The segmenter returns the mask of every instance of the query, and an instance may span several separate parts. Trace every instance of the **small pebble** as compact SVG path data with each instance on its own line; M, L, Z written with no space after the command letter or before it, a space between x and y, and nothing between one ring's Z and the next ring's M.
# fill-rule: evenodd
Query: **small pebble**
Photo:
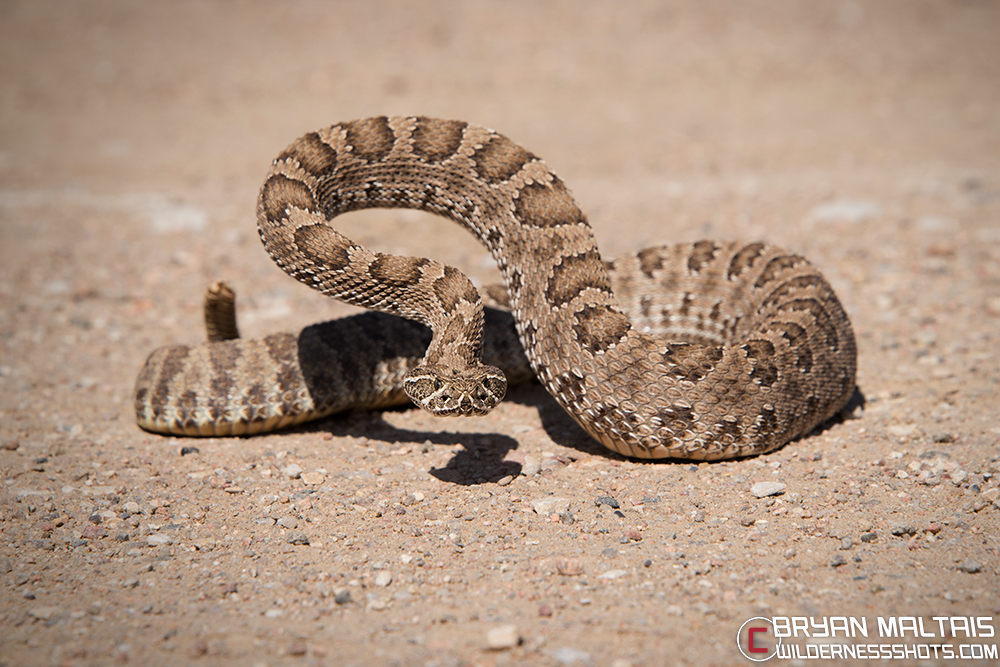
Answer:
M285 541L290 544L295 545L306 545L310 544L309 538L304 532L295 530L288 530L285 536Z
M393 581L393 577L391 573L387 571L383 570L377 573L374 579L374 584L378 587L386 587L390 585Z
M297 464L292 463L280 469L281 473L290 479L296 479L300 477L302 473L302 468Z
M148 545L153 546L159 546L168 545L172 543L172 539L166 535L157 533L149 535L146 539Z
M400 504L408 507L416 504L422 501L424 497L422 493L412 493L404 497Z
M288 649L288 655L299 656L307 654L307 647L306 643L300 640L298 640L291 643Z
M539 474L542 468L542 461L540 457L532 454L527 454L525 457L521 470L522 475L530 477Z
M551 606L546 604L542 604L538 610L538 615L542 617L551 617L553 614L553 610Z
M839 555L835 556L831 563L831 567L839 567L846 564L847 562L846 558L842 555L837 554Z
M311 472L302 473L301 478L304 484L312 486L317 486L323 484L327 478L324 474L317 471L309 471Z
M46 621L54 617L60 613L60 608L53 606L40 606L29 609L27 613L35 619Z
M973 560L967 560L958 565L957 568L959 570L966 573L973 574L980 572L983 566L978 562Z
M603 573L598 576L598 579L609 580L621 578L626 576L629 574L627 570L617 569L613 570L610 570Z
M751 494L757 498L761 498L783 494L788 485L778 482L759 482L752 485L750 490Z
M18 450L20 442L16 440L8 440L3 443L3 450L13 451Z
M336 604L341 605L348 604L351 600L351 595L349 589L340 589L335 592L334 599Z
M81 533L81 538L90 540L101 539L105 537L109 534L108 530L101 526L93 525L83 526Z
M595 504L598 506L602 505L606 505L614 509L618 509L620 506L619 502L614 498L610 496L601 496L595 499Z
M183 456L199 453L200 451L197 447L189 446L183 446L180 451L180 455Z
M513 480L513 476L507 475L498 480L497 483L500 486L506 486L510 484Z
M566 498L556 497L547 497L531 501L531 505L535 512L540 516L547 517L553 514L562 514L568 512L569 508L570 500Z
M504 625L490 629L486 635L486 643L488 648L492 650L502 650L512 648L518 645L521 642L519 634L515 625Z
M571 666L574 665L588 665L592 664L590 654L584 651L567 647L563 647L549 651L543 651L561 665ZM580 604L584 604L583 599Z
M556 559L556 568L559 574L565 576L577 576L583 574L585 568L579 559L562 557Z
M877 538L877 534L874 532L867 532L860 536L861 541L865 543L869 543L874 542Z
M840 541L840 550L848 550L852 548L853 544L853 539L850 537L843 537Z

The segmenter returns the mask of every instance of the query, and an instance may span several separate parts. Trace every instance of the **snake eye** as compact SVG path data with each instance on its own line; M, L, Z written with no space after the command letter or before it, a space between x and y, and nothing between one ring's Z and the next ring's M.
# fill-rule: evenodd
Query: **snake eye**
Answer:
M443 386L443 382L440 380L435 378L434 381L434 387L435 391L439 391Z

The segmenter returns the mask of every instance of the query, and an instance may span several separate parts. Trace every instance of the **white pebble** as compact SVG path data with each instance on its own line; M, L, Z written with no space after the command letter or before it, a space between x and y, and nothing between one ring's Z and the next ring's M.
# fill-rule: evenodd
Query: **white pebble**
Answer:
M628 575L628 570L616 569L618 570L610 570L603 573L599 575L599 579L609 580L624 577Z
M540 457L532 454L529 454L525 456L521 471L522 475L530 477L538 474L542 468L542 461Z
M492 629L487 632L486 639L488 648L494 650L501 650L516 647L520 642L520 637L515 625L503 625Z
M769 496L782 494L788 486L786 484L778 482L758 482L752 486L750 490L751 494L758 498L763 498Z
M306 473L301 474L301 479L306 485L317 486L323 483L326 479L325 475L317 471L311 471Z
M302 473L302 468L298 465L293 463L281 468L282 474L291 479L296 479L300 477Z
M568 512L570 500L566 498L556 497L547 497L531 501L531 505L536 513L541 516L549 516L553 514L562 514Z

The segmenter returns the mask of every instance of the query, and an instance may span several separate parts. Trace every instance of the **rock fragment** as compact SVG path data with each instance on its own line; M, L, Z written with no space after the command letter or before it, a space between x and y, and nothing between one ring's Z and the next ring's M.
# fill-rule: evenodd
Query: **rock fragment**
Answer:
M517 646L521 640L518 632L516 626L511 624L500 626L493 628L487 632L486 637L487 647L491 650L506 650Z
M788 485L778 482L759 482L751 486L750 493L757 498L761 498L783 494Z

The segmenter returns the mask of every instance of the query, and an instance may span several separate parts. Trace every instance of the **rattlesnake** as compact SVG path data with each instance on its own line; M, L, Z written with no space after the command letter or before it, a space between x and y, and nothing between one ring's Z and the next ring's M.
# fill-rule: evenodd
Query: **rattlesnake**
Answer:
M562 181L537 157L495 131L461 122L414 117L379 117L339 124L301 137L275 159L258 198L258 228L265 247L278 266L305 284L342 301L422 322L434 331L429 345L417 324L383 317L361 332L343 324L322 343L326 350L339 347L339 362L326 369L316 349L323 332L306 330L252 341L232 340L192 348L174 347L154 351L136 384L138 424L148 430L196 435L225 435L271 430L353 406L377 405L401 386L422 407L445 414L482 414L505 395L504 372L478 359L485 312L478 292L461 272L431 260L374 253L339 234L328 223L341 212L370 207L412 207L444 215L472 231L493 254L502 275L517 334L534 374L554 398L589 434L617 453L644 458L722 459L767 452L810 430L843 408L855 388L856 346L849 320L834 292L815 267L801 257L762 243L737 244L707 241L653 249L607 264L601 260L590 226ZM338 405L311 398L318 386L347 398ZM423 362L414 361L413 343L428 345Z

